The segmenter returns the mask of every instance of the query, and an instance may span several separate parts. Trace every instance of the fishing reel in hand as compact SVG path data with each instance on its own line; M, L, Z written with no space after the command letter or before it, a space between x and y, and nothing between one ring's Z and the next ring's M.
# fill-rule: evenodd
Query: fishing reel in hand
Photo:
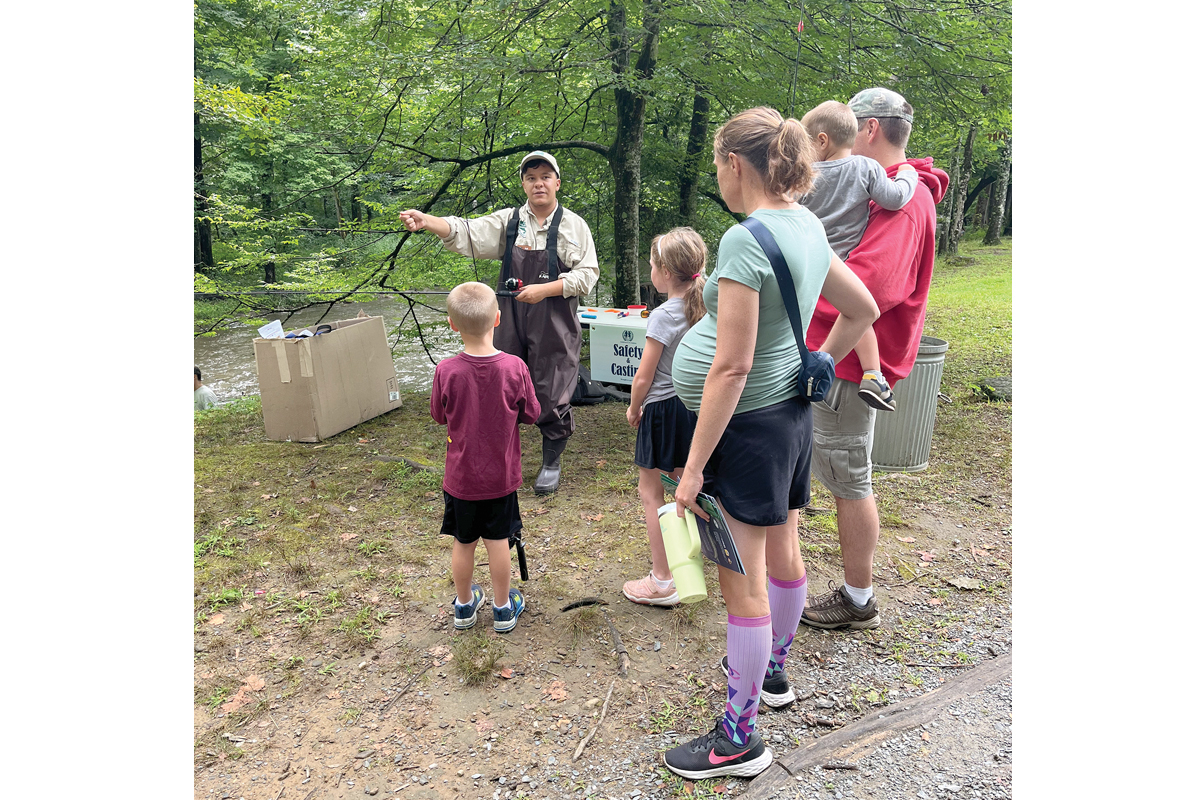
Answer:
M523 285L523 280L516 278L509 278L502 283L504 288L496 292L497 296L502 297L516 297Z

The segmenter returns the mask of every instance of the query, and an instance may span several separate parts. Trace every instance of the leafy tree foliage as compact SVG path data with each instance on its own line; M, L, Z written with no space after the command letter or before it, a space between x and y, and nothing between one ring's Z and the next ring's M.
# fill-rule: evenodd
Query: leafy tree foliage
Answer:
M947 162L967 130L977 127L969 186L999 171L1011 118L1011 3L968 0L806 0L554 0L197 0L195 7L195 92L197 156L196 291L224 295L267 287L322 292L286 302L273 296L238 296L235 315L250 316L359 291L449 286L466 279L494 280L498 266L446 254L430 234L409 235L397 222L398 211L412 206L440 214L474 215L523 202L516 165L527 150L553 148L562 168L561 200L591 224L602 266L601 297L631 303L648 277L644 259L650 236L677 224L692 224L714 245L733 218L720 199L711 162L711 133L730 115L750 106L768 104L797 117L826 98L846 100L861 88L884 84L904 94L917 110L910 152ZM211 264L200 252L204 229L211 237Z

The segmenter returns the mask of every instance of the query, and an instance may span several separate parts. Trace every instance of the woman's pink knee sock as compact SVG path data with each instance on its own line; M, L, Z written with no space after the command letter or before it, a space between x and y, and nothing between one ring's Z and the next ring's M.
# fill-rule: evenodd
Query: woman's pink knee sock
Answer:
M771 653L771 615L749 618L728 614L727 655L729 668L727 705L722 723L727 737L736 745L746 744L755 727L762 682Z
M772 629L772 645L766 676L770 678L783 669L783 665L789 651L805 605L807 593L807 575L796 581L782 581L769 576L768 585L768 596Z

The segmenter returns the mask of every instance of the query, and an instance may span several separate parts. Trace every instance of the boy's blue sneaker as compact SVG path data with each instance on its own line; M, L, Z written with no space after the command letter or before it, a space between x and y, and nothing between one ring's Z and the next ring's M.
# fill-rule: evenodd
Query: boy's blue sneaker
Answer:
M471 584L471 602L465 606L458 605L457 595L454 602L455 614L454 624L456 629L463 630L473 627L477 620L477 611L485 598L484 592L479 584Z
M859 397L870 406L881 411L895 411L897 407L894 394L881 372L875 371L866 371L862 380L858 393Z
M517 619L525 607L525 601L519 589L511 588L509 592L509 607L504 609L495 608L495 600L493 604L494 630L500 633L510 632L515 627Z

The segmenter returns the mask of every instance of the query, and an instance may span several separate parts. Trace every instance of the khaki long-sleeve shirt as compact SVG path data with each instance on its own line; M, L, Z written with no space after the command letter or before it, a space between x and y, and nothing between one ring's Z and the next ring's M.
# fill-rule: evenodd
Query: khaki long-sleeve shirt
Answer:
M561 265L570 268L570 272L560 272L564 297L583 296L592 290L600 276L595 245L588 225L581 217L564 207L559 229L557 249ZM450 225L450 235L441 239L444 245L450 251L477 258L499 260L503 258L505 229L513 213L510 206L487 215L466 220L460 217L449 216L442 218ZM549 228L553 213L547 217L544 225L539 225L527 202L519 208L520 219L515 246L533 250L546 248Z

